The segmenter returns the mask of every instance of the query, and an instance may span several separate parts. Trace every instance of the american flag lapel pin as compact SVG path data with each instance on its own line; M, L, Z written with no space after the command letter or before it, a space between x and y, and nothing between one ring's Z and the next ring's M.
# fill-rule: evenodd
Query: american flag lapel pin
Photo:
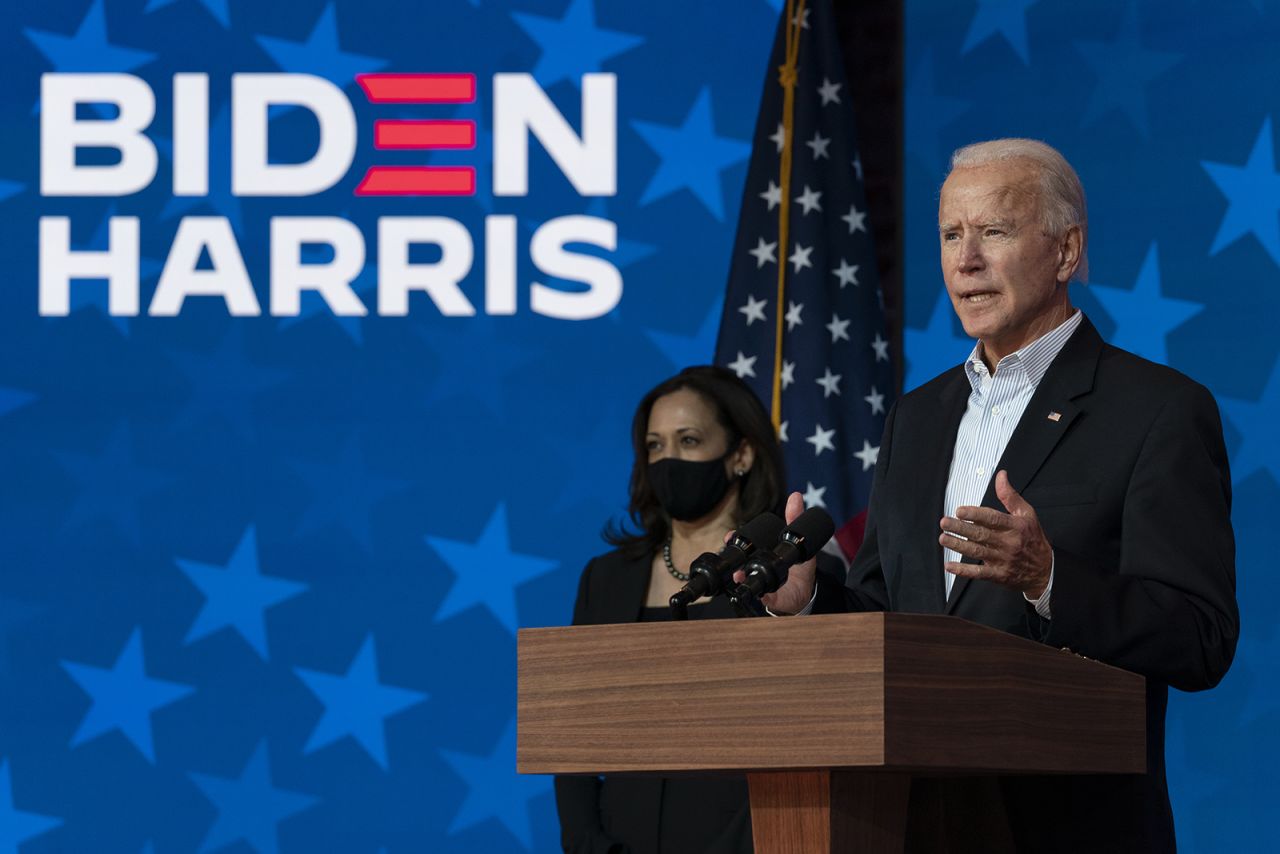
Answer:
M1055 422L1060 421L1061 417L1061 413L1056 411L1052 411L1047 416L1048 420Z

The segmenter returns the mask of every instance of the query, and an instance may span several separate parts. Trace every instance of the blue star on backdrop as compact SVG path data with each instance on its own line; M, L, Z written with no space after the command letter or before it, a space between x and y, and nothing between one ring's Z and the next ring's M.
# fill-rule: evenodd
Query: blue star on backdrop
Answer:
M532 74L545 89L562 80L578 85L582 74L602 71L602 63L643 43L642 37L598 27L596 21L595 0L573 0L562 17L554 19L528 13L512 12L511 17L539 46L541 52Z
M260 570L254 528L249 526L226 564L220 566L179 559L175 561L183 572L205 597L205 602L183 641L189 643L204 638L225 627L234 628L264 660L268 657L266 621L266 609L296 596L309 588L307 584L262 575Z
M474 542L459 541L437 536L426 536L426 541L443 559L455 576L454 582L434 617L439 622L476 605L485 606L513 634L517 626L516 587L549 572L558 565L558 561L516 553L510 549L506 507L500 503L494 510L478 540Z
M647 330L648 336L676 370L695 365L707 364L713 355L723 307L722 302L717 301L709 310L696 330L691 334L681 334L665 330L651 329Z
M337 19L336 3L331 2L325 6L307 38L301 42L266 36L257 36L256 40L280 68L288 72L316 74L325 77L342 88L354 84L355 74L381 71L387 64L387 60L342 51Z
M1235 425L1243 438L1232 459L1232 478L1238 483L1250 476L1260 468L1267 469L1276 480L1280 482L1280 447L1274 439L1274 426L1280 423L1280 361L1271 368L1270 375L1259 399L1255 401L1221 397L1219 401L1231 423Z
M80 487L63 523L68 527L103 518L110 519L120 531L136 542L143 536L138 507L140 502L171 482L171 477L137 464L130 429L120 424L109 436L101 453L95 456L66 451L58 453L59 461Z
M243 326L231 326L215 350L210 354L176 351L171 354L188 378L190 395L182 412L176 417L176 427L207 426L210 422L227 427L244 439L252 438L255 432L254 403L259 394L281 382L288 375L283 371L258 365L246 357Z
M908 326L904 328L904 351L908 354L904 384L904 391L908 391L926 382L942 372L961 363L975 345L973 340L954 331L957 322L950 298L945 289L940 289L926 329L920 330Z
M9 851L18 852L20 844L58 826L62 820L34 812L17 809L13 797L11 772L7 761L0 761L0 851Z
M970 106L968 101L939 93L936 81L935 65L932 53L926 50L905 83L906 93L905 98L906 150L916 156L931 169L939 169L943 163L941 142L942 130L968 111Z
M94 0L73 35L69 36L29 28L24 31L27 37L45 57L57 72L130 72L153 61L157 54L114 44L108 36L105 13L105 0Z
M447 761L466 782L468 789L467 797L449 827L449 833L457 833L484 821L496 819L527 849L531 847L529 801L551 792L551 780L544 776L512 776L509 771L516 761L516 720L512 718L491 753L483 758L452 751L442 751Z
M1157 362L1168 363L1168 353L1166 340L1169 333L1203 310L1203 305L1192 301L1169 298L1162 296L1157 244L1151 243L1133 288L1129 290L1093 284L1090 288L1117 326L1110 339L1110 343Z
M1228 206L1208 252L1216 254L1245 235L1253 234L1274 262L1280 266L1280 175L1276 168L1271 117L1264 120L1245 164L1238 166L1202 160L1202 166L1228 201Z
M703 88L680 126L672 127L645 121L633 121L632 126L661 159L658 170L647 184L640 200L641 206L682 189L689 189L718 222L724 220L723 192L720 177L721 171L746 160L750 154L750 144L716 134L714 130L710 89Z
M337 675L295 667L296 673L324 705L324 712L304 747L304 752L310 753L349 735L385 770L389 766L383 719L428 699L425 693L387 685L379 682L377 660L373 635L369 634L344 675Z
M276 854L278 850L278 824L283 820L314 805L317 798L273 786L271 778L267 745L265 740L258 745L238 779L226 779L205 774L190 773L191 778L217 810L217 817L202 841L200 852L215 851L242 839L260 854Z
M1024 63L1029 63L1027 38L1026 9L1040 0L978 0L978 6L967 31L961 53L967 53L975 47L994 35L1002 35Z
M373 548L371 525L378 503L390 495L411 485L405 481L380 475L368 468L358 437L350 436L332 457L332 462L319 463L294 460L289 464L301 473L311 488L313 497L299 525L299 533L314 534L336 524L349 532L367 552Z
M152 763L156 762L150 715L156 710L175 702L195 691L194 687L148 676L145 665L141 629L135 629L111 667L107 668L66 661L61 665L91 699L90 706L71 740L73 747L117 729Z
M203 6L221 25L225 29L230 28L229 0L192 0ZM180 1L178 0L150 0L143 13L149 13Z
M1137 2L1128 2L1116 39L1111 43L1079 41L1076 46L1086 63L1094 72L1098 81L1081 121L1086 125L1093 123L1115 108L1126 114L1144 138L1150 135L1145 88L1180 61L1180 55L1143 48L1140 38Z

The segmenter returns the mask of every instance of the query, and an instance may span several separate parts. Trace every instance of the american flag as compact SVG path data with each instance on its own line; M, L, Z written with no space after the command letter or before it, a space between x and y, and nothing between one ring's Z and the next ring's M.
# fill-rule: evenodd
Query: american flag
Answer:
M715 360L747 381L771 410L785 456L790 487L803 493L806 505L826 507L838 524L837 541L849 557L861 542L867 502L887 410L892 401L892 373L872 239L869 230L853 114L830 0L788 0L771 53L736 238Z

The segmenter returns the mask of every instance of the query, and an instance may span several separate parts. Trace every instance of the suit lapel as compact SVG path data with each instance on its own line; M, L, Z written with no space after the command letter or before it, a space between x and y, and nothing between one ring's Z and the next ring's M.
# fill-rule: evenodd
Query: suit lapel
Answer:
M1087 318L1082 318L1081 323L1049 368L1029 402L994 471L981 505L1002 512L1008 512L995 494L995 474L1002 469L1008 471L1010 482L1015 490L1023 492L1079 414L1079 409L1073 400L1091 391L1103 341ZM957 576L944 612L952 614L971 580Z
M914 513L922 530L933 532L932 536L922 537L913 544L914 553L905 556L901 568L900 610L937 614L943 610L946 594L942 568L942 548L938 540L938 520L944 511L946 487L958 429L971 389L962 369L944 387L938 399L938 417L921 426L924 434L909 446L924 449L914 465L918 475ZM922 567L925 571L910 571L914 567Z

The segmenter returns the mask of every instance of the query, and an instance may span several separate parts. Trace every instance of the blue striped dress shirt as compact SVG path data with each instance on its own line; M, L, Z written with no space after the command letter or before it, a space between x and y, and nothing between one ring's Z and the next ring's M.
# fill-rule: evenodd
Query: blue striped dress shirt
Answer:
M1069 319L1051 331L1000 360L993 375L989 372L980 355L981 344L976 345L963 366L972 389L957 434L945 495L945 513L952 517L961 505L979 506L996 472L996 466L1030 400L1049 367L1081 322L1082 314L1077 310ZM1050 618L1049 602L1052 580L1052 568L1049 583L1039 600L1028 599L1043 618ZM946 590L949 598L956 576L944 570ZM944 548L944 561L958 561L962 558L957 552Z

